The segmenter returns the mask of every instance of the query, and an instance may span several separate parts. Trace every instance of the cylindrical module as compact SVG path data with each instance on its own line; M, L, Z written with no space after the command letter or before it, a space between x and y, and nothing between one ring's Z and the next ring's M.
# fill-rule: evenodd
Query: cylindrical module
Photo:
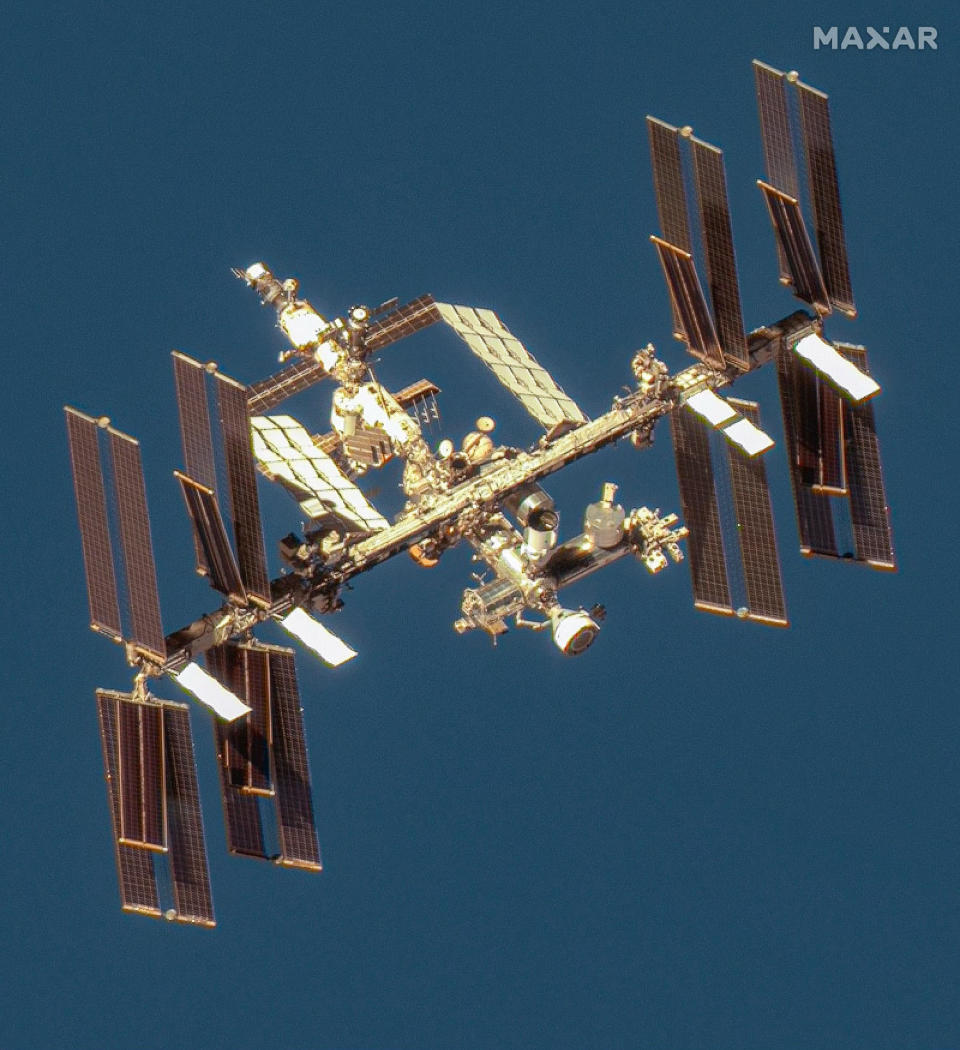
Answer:
M604 500L587 506L584 519L584 533L596 546L606 549L616 547L622 539L624 532L625 511L621 505Z

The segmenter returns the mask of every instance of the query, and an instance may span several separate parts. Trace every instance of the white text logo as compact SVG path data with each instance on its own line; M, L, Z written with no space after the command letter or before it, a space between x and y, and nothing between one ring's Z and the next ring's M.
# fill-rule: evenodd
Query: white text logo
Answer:
M839 27L833 26L825 30L819 26L813 26L813 45L815 50L825 47L844 50L850 48L861 50L895 50L903 48L912 50L937 49L937 28L929 26L919 26L914 30L906 26L900 26L891 31L890 26L883 26L881 30L867 25L862 32L856 27L850 26L844 30L842 35Z

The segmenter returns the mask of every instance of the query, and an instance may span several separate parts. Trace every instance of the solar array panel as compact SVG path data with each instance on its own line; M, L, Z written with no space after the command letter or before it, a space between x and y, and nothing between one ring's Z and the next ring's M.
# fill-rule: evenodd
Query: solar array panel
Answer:
M690 351L713 366L723 369L728 361L744 372L750 367L742 316L722 151L692 136L689 129L681 130L655 118L647 117L656 199L662 237L653 237L670 293L675 333L686 342ZM692 202L688 199L683 140L689 140L692 183L696 198L701 243L712 312L703 293L694 265L690 220Z
M87 586L91 626L119 640L123 635L115 569L108 520L108 510L96 420L68 406L65 411Z
M207 651L206 660L210 673L233 692L246 697L251 710L260 712L253 723L246 719L239 719L229 724L215 718L213 722L228 851L235 854L266 858L263 829L257 795L249 789L256 775L250 767L257 766L257 773L269 775L263 744L257 739L252 739L251 725L264 723L263 713L268 705L265 687L251 690L245 678L246 664L235 645L222 645Z
M872 404L868 401L854 406L844 401L845 445L851 521L857 559L877 569L892 570L896 567L889 516ZM865 348L838 343L837 350L864 372L868 371Z
M283 866L320 870L321 864L315 829L308 761L292 651L283 647L227 644L210 651L207 658L212 673L251 706L251 713L244 719L228 724L214 720L228 847L231 853L275 860ZM279 848L276 856L268 850L261 807L266 799L272 797Z
M834 390L788 349L778 355L778 374L785 432L802 554L810 556L846 557L878 569L894 569L896 565L872 405L867 401L854 405L839 397ZM853 540L853 550L839 549L834 508L839 500L848 501ZM840 343L836 349L862 371L867 372L866 350Z
M185 473L193 480L211 490L216 490L216 478L209 407L206 385L205 369L196 361L174 350L172 354ZM209 567L205 559L202 540L195 526L194 539L197 572L207 575Z
M649 115L647 121L650 144L656 201L662 236L666 241L688 253L692 252L688 210L678 129Z
M165 783L162 709L152 704L118 704L118 756L116 785L120 802L120 823L119 840L121 844L166 851Z
M271 376L248 387L248 401L251 415L264 414L288 398L308 388L329 375L327 369L321 364L312 360L298 360Z
M550 375L490 310L439 303L435 305L442 320L450 326L491 370L502 384L519 399L530 414L549 430L563 426L576 425L586 422L587 418L578 406L556 383Z
M331 517L343 523L352 531L375 532L387 527L388 522L366 499L362 492L344 476L331 458L314 443L309 434L296 420L288 416L256 417L252 420L254 453L267 477L280 481L294 494L305 514L316 521Z
M660 260L668 287L675 320L690 352L719 370L724 367L724 359L717 333L690 254L657 237L651 237Z
M708 431L686 411L675 411L670 414L671 429L684 522L689 529L688 554L696 609L731 615L733 611L726 568L723 539L716 494Z
M166 750L168 847L175 915L177 921L206 926L215 926L191 733L187 707L178 705L164 705L164 719Z
M315 827L309 767L304 736L302 713L292 650L271 646L269 654L270 691L274 738L273 750L278 834L280 842L280 863L287 866L319 871L321 862Z
M770 184L794 199L799 199L799 187L785 78L783 74L762 62L755 60L753 64L754 70L766 170Z
M770 194L764 189L776 232L782 277L789 279L797 296L812 304L823 314L835 307L850 317L857 315L852 294L827 95L798 81L796 74L786 74L755 60L754 65L760 122L769 184L781 195L795 202L796 216L775 216ZM803 225L798 203L801 198L797 160L798 151L805 159L804 169L819 257L816 280L811 280L809 273L801 276L789 255L788 230L783 227L788 219L791 226ZM796 106L792 108L788 84L796 89ZM821 298L819 284L825 289Z
M737 442L727 442L718 461L710 450L710 433L697 419L692 411L675 410L671 415L671 427L684 522L689 530L688 549L695 608L730 616L736 610L739 617L776 626L788 626L766 472L762 459ZM759 412L756 403L732 399L723 406L740 413L742 425L759 430ZM737 585L731 588L731 573Z
M256 473L252 456L250 422L246 387L218 372L216 377L224 453L237 558L244 584L248 593L269 604L270 590L256 482Z
M778 354L777 364L779 389L784 422L784 431L796 511L801 553L807 556L839 557L829 494L821 488L824 435L819 410L820 405L819 382L817 376L789 351Z
M165 636L162 627L139 443L129 436L110 428L109 434L113 463L123 557L132 625L130 640L140 648L148 651L161 664L166 656Z
M209 406L206 381L206 368L198 362L177 351L172 354L185 472L194 481L211 490L216 489L216 476Z
M213 585L218 589L242 598L254 597L266 605L271 600L256 482L256 475L251 452L247 388L212 368L208 368L176 351L173 358L186 475L193 485L184 487L184 493L193 523L198 569L210 573ZM236 553L235 557L223 532L223 525L216 497L216 471L215 438L219 439L226 476ZM211 427L207 374L214 374L218 416L216 429ZM232 562L238 566L241 584L238 588ZM218 564L212 567L207 560L215 552Z
M180 472L174 472L181 487L202 557L202 563L213 587L225 594L233 597L242 603L246 601L246 593L238 566L223 523L215 493Z
M128 694L97 690L96 694L105 773L112 824L122 910L159 917L161 912L152 852L126 842L121 842L122 832L120 781L120 709L132 703L132 697ZM155 754L146 757L155 768L159 757Z
M772 509L763 457L748 457L727 444L727 452L740 553L747 599L747 618L778 626L788 626L776 540ZM759 410L756 403L731 398L730 403L755 426L760 426Z
M816 236L824 278L832 305L851 317L857 316L851 286L827 96L804 84L798 82L802 131Z
M797 200L786 195L759 179L758 184L762 190L776 238L782 264L786 271L786 278L797 297L813 306L820 313L825 314L831 312L829 298L820 268L815 256Z
M364 345L367 351L375 351L431 325L440 320L433 297L428 293L396 309L382 319L371 324L364 335Z
M166 657L165 637L162 629L139 445L134 439L68 406L66 412L78 513L86 572L92 626L118 640L127 639L155 663L162 664ZM105 460L98 431L105 430L109 453ZM111 521L116 525L116 535L111 537ZM129 622L125 623L122 610L128 614Z
M816 478L812 487L831 494L844 495L847 489L844 443L844 419L841 396L826 383L818 382L818 423L819 427L818 458L816 465Z
M187 707L112 691L98 690L96 695L122 905L124 910L159 917L162 913L178 922L215 926ZM157 876L157 864L168 865L172 894L172 909L166 911L161 905Z
M707 276L717 331L724 359L731 361L744 371L750 367L743 321L722 153L718 148L692 137L691 142L696 190L700 215Z

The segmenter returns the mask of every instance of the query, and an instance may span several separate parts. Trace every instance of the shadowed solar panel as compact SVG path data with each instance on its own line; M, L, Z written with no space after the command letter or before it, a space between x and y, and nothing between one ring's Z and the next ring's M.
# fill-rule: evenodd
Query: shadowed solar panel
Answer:
M120 703L118 707L117 785L120 802L120 828L119 837L121 844L156 850L165 850L165 787L162 708L140 703Z
M250 779L250 729L246 717L228 724L214 717L213 722L228 852L265 859L267 855L258 799L255 794L244 790ZM246 688L244 650L235 645L222 645L209 650L206 656L207 666L212 674L238 696L243 696L252 709L266 707L266 696L261 690L255 701Z
M270 591L251 443L247 391L245 387L220 373L216 374L223 446L230 497L231 514L238 562L242 579L248 593L268 603L270 599Z
M845 445L850 511L857 560L864 562L878 569L896 569L892 540L892 536L872 404L868 401L855 406L844 401ZM862 371L868 372L865 348L837 343L837 350Z
M158 917L161 913L152 853L145 849L121 843L121 822L119 728L120 710L129 707L133 702L130 695L97 689L96 695L105 773L113 831L115 854L121 900L123 910Z
M259 645L223 645L207 653L208 666L218 679L250 705L251 714L228 725L216 719L214 723L229 851L233 853L263 858L269 856L265 842L261 806L272 795L280 850L275 858L280 865L318 870L321 866L316 834L307 754L292 649Z
M846 494L846 478L844 448L844 429L841 396L827 383L818 379L819 450L818 479L814 486L833 494L842 495Z
M695 607L710 612L729 614L733 612L725 561L723 541L717 503L708 432L691 414L683 410L676 410L670 414L671 429L684 522L689 530L688 551Z
M787 347L779 353L777 360L778 380L790 474L796 512L801 554L809 556L839 557L829 496L814 488L820 477L822 432L819 417L818 377L803 365Z
M725 363L716 330L690 254L656 237L651 237L660 260L668 287L675 316L689 351L713 367L722 369Z
M94 419L67 406L65 411L87 586L91 626L117 639L123 637L116 579L109 530L107 504L99 445L98 428Z
M136 440L110 427L109 434L113 464L126 582L131 618L130 641L147 652L160 664L166 659L166 646L162 627L139 444Z
M214 492L176 470L175 475L180 483L188 511L212 587L245 603L246 595L239 569L224 526Z
M816 236L825 283L832 304L848 316L857 316L853 300L830 121L827 95L802 83L798 83L801 123Z
M693 165L710 297L718 336L725 360L730 360L742 370L750 369L750 361L746 345L727 194L722 151L693 137L692 141Z
M765 467L762 457L748 457L728 444L727 450L738 539L743 568L743 578L747 596L747 618L777 626L788 626L772 510ZM757 404L731 398L729 403L754 425L760 427L760 416Z
M216 490L216 477L205 370L199 363L176 351L172 355L185 472L193 480L211 490ZM202 542L195 525L194 540L197 570L204 574L209 570L205 559Z
M830 314L831 306L819 265L815 256L797 200L787 196L762 181L757 181L763 193L782 258L786 264L788 278L795 296L815 307L820 314Z

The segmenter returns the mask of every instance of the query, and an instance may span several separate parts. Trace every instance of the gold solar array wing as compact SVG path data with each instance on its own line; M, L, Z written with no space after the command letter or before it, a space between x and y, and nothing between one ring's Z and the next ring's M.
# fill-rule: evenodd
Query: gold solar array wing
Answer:
M343 475L332 459L315 444L304 427L289 415L254 417L251 421L254 453L264 472L273 479L283 482L296 493L301 509L311 518L321 518L332 514L355 530L368 533L380 531L388 526L388 522L366 499L359 489Z
M521 401L530 414L549 430L585 423L587 418L576 403L559 387L550 375L533 357L491 310L437 303L436 307L442 320L450 326L494 373L498 380Z

